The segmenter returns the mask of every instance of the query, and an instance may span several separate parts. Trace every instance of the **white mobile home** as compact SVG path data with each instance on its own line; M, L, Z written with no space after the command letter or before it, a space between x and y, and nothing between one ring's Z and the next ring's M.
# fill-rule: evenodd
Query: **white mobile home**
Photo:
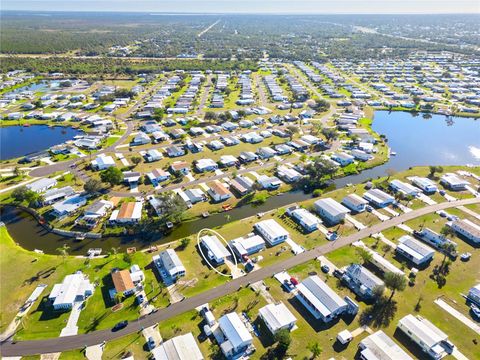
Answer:
M262 319L269 330L274 335L280 330L285 329L290 330L294 327L297 320L295 317L286 306L286 305L281 302L277 304L269 304L259 309L259 315Z
M464 180L455 174L453 173L447 173L443 175L442 174L440 181L440 183L446 187L447 188L454 191L462 191L467 189L465 188L471 184L468 181Z
M426 245L419 241L408 235L403 235L399 240L399 244L396 248L396 253L401 255L414 264L418 266L421 266L426 264L432 260L434 255L435 251Z
M223 353L228 358L230 358L237 354L244 352L247 348L251 346L253 342L252 336L238 315L233 312L222 316L219 320L219 326L224 336L225 341L219 345Z
M387 206L391 204L395 201L394 197L386 193L379 189L371 189L364 193L363 197L371 203L380 208L386 207Z
M454 221L449 225L456 233L473 242L476 244L480 244L480 226L473 222L467 219L460 220Z
M381 330L379 330L362 340L359 344L359 354L361 360L414 360L406 352L389 337Z
M200 250L208 260L213 261L214 265L219 265L224 263L226 259L230 256L229 252L223 244L218 238L217 236L213 235L205 235L200 238L200 245L202 248Z
M165 284L170 284L174 282L179 278L186 275L186 270L181 261L176 253L173 249L167 249L161 252L157 255L153 256L152 260L160 275Z
M255 230L268 242L270 246L274 246L283 242L289 237L289 233L279 224L273 219L264 220L259 222L254 225Z
M265 248L265 242L261 236L257 235L253 235L251 236L243 237L231 240L229 243L230 246L234 252L239 258L243 258L244 256L248 256L258 252Z
M314 204L315 209L318 214L330 224L337 224L343 220L344 220L346 214L347 214L351 211L333 199L331 198L326 198L324 199L317 200Z
M61 284L55 284L48 298L52 303L55 310L68 310L72 308L74 303L80 301L84 301L87 297L93 295L94 287L87 278L80 270L74 274L67 275Z
M368 201L356 194L350 194L343 198L342 203L344 205L348 208L356 213L360 213L365 211Z

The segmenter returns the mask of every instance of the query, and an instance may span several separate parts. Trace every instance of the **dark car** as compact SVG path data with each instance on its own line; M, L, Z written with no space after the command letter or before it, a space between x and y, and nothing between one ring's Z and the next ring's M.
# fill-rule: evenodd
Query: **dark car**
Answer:
M143 295L141 294L140 294L136 297L136 301L138 305L141 305L144 301L145 300Z
M329 266L325 265L322 265L321 268L322 272L327 273L331 270L330 269Z
M112 329L113 333L114 332L118 331L124 328L128 325L128 321L127 320L123 320L125 321L122 321L114 325L114 327Z

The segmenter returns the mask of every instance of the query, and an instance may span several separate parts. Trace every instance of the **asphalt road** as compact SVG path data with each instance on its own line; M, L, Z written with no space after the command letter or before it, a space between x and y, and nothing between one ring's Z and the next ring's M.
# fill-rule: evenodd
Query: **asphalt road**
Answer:
M14 344L8 341L1 344L0 348L2 356L22 356L46 353L61 352L93 345L112 340L136 332L185 312L192 310L201 305L234 292L240 288L272 276L276 273L314 259L328 253L373 234L417 217L436 211L468 204L480 203L480 198L472 198L450 202L446 202L425 207L399 216L365 229L346 237L342 237L335 241L322 245L273 265L258 270L250 273L245 276L232 280L227 283L185 300L171 305L141 319L129 323L127 327L117 332L109 330L101 330L90 333L58 338L18 342Z

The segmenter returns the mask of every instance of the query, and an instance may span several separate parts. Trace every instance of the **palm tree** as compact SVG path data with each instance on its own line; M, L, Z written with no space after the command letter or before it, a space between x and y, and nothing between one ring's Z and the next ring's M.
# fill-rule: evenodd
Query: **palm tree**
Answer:
M118 247L112 247L111 250L111 254L116 258L117 258L118 252L121 249Z
M356 251L358 255L363 262L365 264L371 261L372 259L372 253L366 249L362 247L358 247Z
M406 288L407 282L405 276L399 273L387 272L384 276L384 282L386 287L391 290L391 294L389 299L388 300L389 303L392 299L396 291L402 291Z
M116 292L114 296L115 303L117 304L121 303L124 298L125 298L125 294L122 292Z
M56 249L57 252L62 256L63 260L64 263L65 261L65 260L69 253L68 254L68 250L71 248L66 244L65 244L61 247Z
M312 359L315 359L319 357L323 351L323 350L317 341L313 343L308 345L308 349L312 354Z

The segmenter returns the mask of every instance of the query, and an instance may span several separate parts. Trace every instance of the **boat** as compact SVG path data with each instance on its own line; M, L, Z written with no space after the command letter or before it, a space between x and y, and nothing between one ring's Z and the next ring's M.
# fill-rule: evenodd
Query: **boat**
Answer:
M397 153L393 151L390 153L392 156L396 156L397 154Z
M170 222L166 222L166 226L168 230L169 229L173 228L173 226L174 226L172 222L168 221Z
M210 216L209 212L207 211L208 212L203 212L202 215L203 218L206 218Z
M35 249L34 248L34 252L38 254L44 254L44 251L43 250Z
M232 210L232 208L233 208L231 204L226 204L222 205L223 210L226 211Z
M25 123L24 125L23 123L23 127L28 127L32 126L28 123Z
M90 256L97 256L101 254L102 253L102 249L100 248L90 248L89 250L88 248L87 255Z
M128 249L127 247L127 252L128 254L132 254L136 252L136 247L129 247Z
M75 236L75 240L77 241L81 241L85 239L85 234L81 233L83 234L78 234Z

